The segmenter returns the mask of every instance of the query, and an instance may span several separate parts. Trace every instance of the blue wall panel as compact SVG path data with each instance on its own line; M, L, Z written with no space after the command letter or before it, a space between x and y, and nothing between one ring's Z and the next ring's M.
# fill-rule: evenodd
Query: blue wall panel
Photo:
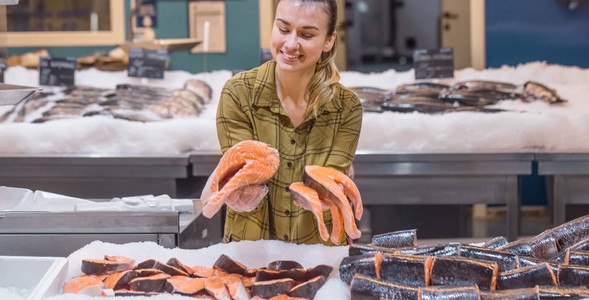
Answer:
M571 65L589 68L589 1L583 0L578 1L579 5L573 9L569 9L568 5L569 1L557 0L486 0L486 57L487 67L499 67L503 65L514 65L534 61L546 61L553 64Z

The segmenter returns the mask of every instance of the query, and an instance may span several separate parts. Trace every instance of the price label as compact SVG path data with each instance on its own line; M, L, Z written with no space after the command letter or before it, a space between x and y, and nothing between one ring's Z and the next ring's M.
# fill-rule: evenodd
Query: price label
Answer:
M131 48L129 51L128 76L131 77L139 77L146 78L163 79L169 56L167 50L163 49L154 50L139 48Z
M414 51L413 55L415 74L415 79L447 78L454 78L454 59L453 48L440 48L438 49L419 49Z
M75 72L77 64L75 58L57 58L41 57L39 63L39 85L64 86L74 86L75 82L74 83Z

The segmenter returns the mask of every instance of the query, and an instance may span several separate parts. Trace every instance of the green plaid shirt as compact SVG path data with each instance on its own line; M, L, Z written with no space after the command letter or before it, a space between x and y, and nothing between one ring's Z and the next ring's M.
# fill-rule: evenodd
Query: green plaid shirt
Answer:
M279 150L280 164L278 171L268 182L269 192L254 211L246 213L238 213L228 208L224 230L224 242L244 240L276 239L294 243L322 243L328 245L334 245L321 239L315 218L313 214L294 205L288 188L291 183L302 181L305 165L317 165L331 167L347 174L352 162L359 138L362 120L362 110L360 101L356 95L338 83L335 97L320 108L316 118L311 114L295 129L284 111L277 94L274 73L276 62L272 60L254 69L237 74L225 84L219 102L216 121L218 137L223 153L238 142L245 140L255 140L264 142ZM324 211L325 224L331 233L331 215L329 211ZM342 235L342 244L346 243L345 235Z

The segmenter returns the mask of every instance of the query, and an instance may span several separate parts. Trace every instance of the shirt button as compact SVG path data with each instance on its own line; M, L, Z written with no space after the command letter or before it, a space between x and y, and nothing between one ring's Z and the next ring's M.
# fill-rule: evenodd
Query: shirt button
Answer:
M285 214L288 216L289 216L291 212L289 210L285 210Z
M297 142L293 139L291 139L291 144L295 145L294 144Z
M286 187L285 190L287 192L289 192L289 187Z
M284 236L284 240L287 241L288 241L288 236L286 233Z
M292 167L292 163L291 162L287 162L287 165L288 167Z

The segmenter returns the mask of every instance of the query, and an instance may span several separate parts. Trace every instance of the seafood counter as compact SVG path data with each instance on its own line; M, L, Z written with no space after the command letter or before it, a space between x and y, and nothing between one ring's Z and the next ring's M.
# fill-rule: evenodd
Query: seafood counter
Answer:
M541 233L536 236L511 242L501 236L474 244L451 243L426 245L418 245L417 230L401 230L374 236L370 244L354 244L344 247L331 247L320 245L298 245L275 241L244 241L220 244L197 250L165 249L151 242L116 245L95 241L69 255L67 266L55 280L60 288L50 299L85 299L84 295L158 295L163 298L184 295L204 299L412 299L527 299L582 298L589 295L589 290L586 286L589 281L589 216L584 216Z
M457 70L453 79L433 80L423 83L414 81L414 71L398 72L391 70L380 73L341 72L341 81L344 86L355 89L365 101L365 111L358 149L403 152L535 152L582 151L589 148L589 140L585 134L589 129L589 107L586 97L589 93L589 70L537 62L516 66L478 71L471 69ZM106 72L90 69L76 72L76 88L57 92L47 89L38 102L20 104L16 107L0 107L3 122L0 126L0 139L9 142L0 144L0 153L100 153L176 153L205 150L218 150L215 123L216 108L222 87L232 75L229 71L192 74L182 71L167 71L164 80L143 80L127 77L125 72ZM38 87L38 71L12 66L6 70L6 83ZM383 98L376 107L370 98L380 94ZM189 83L196 80L204 83L191 91ZM97 134L99 130L118 134ZM385 110L379 114L371 110ZM128 147L131 143L142 147ZM395 92L402 87L406 92ZM209 92L211 101L207 103Z

